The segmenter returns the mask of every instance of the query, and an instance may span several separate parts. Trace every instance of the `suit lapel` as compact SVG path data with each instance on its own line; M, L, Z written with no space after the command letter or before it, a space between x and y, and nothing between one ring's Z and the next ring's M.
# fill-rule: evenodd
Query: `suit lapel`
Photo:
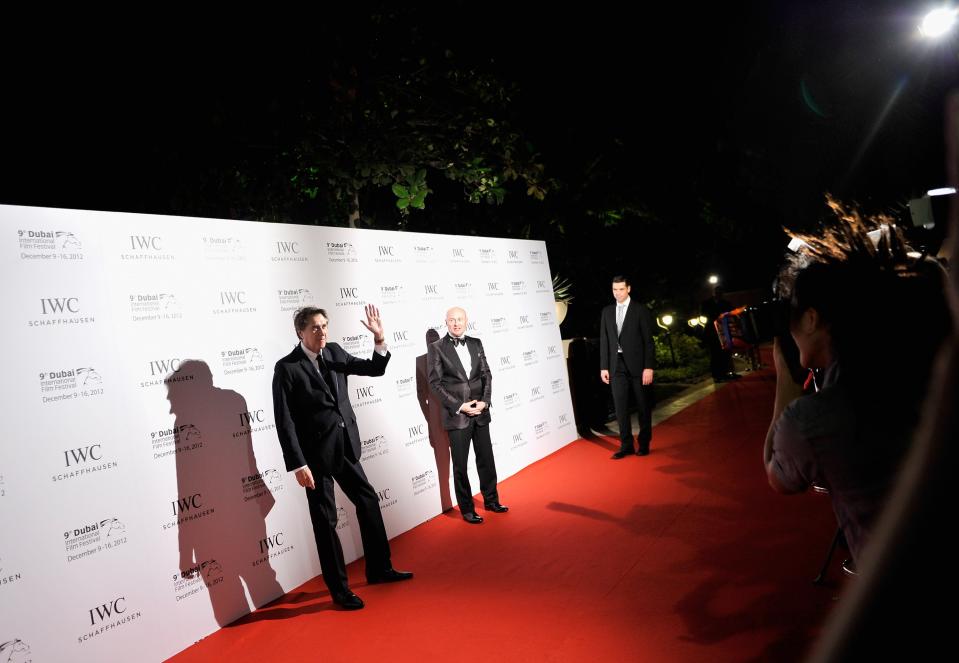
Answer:
M454 345L449 335L441 341L441 349L447 357L448 361L455 367L457 368L465 380L469 379L468 373L463 366L457 353ZM469 349L469 343L467 343L467 348Z
M299 365L303 371L305 371L312 383L315 387L326 391L332 397L333 395L330 388L320 375L312 362L299 346L296 346L300 354L300 358Z

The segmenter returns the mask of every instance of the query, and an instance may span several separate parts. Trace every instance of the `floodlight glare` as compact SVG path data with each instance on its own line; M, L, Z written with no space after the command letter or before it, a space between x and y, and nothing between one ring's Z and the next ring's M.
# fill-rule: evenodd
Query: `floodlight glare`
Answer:
M937 38L949 32L955 24L959 13L956 9L943 7L935 9L926 14L919 26L919 30L922 35L929 38Z
M716 285L719 281L719 277L715 275L709 275L708 280L709 284L714 285Z
M950 195L955 194L957 190L952 187L944 187L927 191L927 196L937 196Z
M662 321L666 326L670 326L673 322L673 316L668 314L663 316L662 317Z

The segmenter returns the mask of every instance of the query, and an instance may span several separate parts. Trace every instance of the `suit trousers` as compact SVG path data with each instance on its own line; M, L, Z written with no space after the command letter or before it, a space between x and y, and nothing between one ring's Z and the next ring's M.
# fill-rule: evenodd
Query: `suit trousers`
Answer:
M473 444L482 495L485 504L498 502L497 477L488 424L480 425L471 419L466 428L448 431L453 469L456 498L462 514L475 512L472 496L472 491L467 472L467 464L471 439Z
M390 551L388 540L376 492L369 482L359 461L352 460L352 452L346 440L347 455L340 470L333 475L315 475L316 489L306 489L306 492L323 579L332 594L340 593L348 589L344 555L336 530L337 516L333 484L334 479L354 505L360 530L368 576L391 568Z
M633 395L637 406L640 429L638 435L638 445L640 450L648 450L652 435L651 412L647 402L646 389L642 383L642 374L636 375L631 374L626 365L621 353L617 353L616 367L611 374L611 386L618 425L620 432L621 451L633 453L633 441L629 403L630 391Z

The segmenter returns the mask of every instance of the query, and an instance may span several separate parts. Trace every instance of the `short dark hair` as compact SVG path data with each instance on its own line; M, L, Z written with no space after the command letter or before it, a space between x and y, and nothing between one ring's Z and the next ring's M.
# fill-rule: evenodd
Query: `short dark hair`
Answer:
M624 283L628 288L631 285L628 277L624 275L617 275L612 278L612 283Z
M310 306L306 306L295 311L293 316L294 326L297 336L304 330L309 322L318 314L329 320L329 317L324 309Z

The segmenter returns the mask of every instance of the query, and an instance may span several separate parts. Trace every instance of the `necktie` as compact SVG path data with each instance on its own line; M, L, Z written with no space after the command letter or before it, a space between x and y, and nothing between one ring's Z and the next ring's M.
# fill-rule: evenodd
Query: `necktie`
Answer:
M321 375L331 390L334 396L338 396L338 388L335 374L330 369L324 357L322 351L317 357Z
M625 305L619 304L617 308L616 316L617 332L621 333L624 315L625 309Z

